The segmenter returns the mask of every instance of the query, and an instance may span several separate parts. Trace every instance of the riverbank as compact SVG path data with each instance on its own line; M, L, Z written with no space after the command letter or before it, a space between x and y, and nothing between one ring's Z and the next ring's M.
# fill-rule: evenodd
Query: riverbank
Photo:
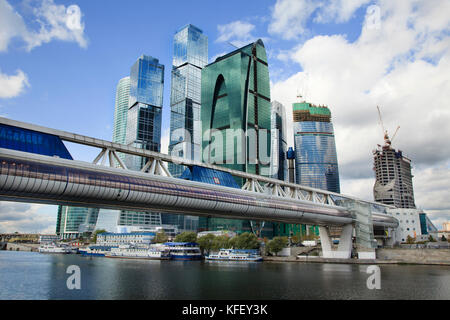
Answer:
M386 249L377 249L376 253L377 259L335 259L323 258L319 256L309 256L269 257L268 256L264 257L264 261L271 262L291 262L314 263L325 263L348 264L401 264L424 265L429 265L450 266L450 249L406 249L400 248Z

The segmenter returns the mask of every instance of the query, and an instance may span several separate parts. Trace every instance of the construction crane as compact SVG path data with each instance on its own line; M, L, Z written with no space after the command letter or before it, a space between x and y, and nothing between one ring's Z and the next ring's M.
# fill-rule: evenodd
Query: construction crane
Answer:
M383 147L391 147L392 143L396 136L400 128L400 126L398 126L391 140L389 137L388 131L385 128L383 122L380 108L381 107L377 106L379 117L379 122L382 129L383 134L385 143L385 146Z

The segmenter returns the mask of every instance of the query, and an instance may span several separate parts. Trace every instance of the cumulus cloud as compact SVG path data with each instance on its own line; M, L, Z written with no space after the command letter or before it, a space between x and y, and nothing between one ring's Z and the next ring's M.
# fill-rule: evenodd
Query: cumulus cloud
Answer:
M22 93L27 86L29 86L27 75L21 70L17 70L15 75L11 75L3 74L0 69L0 98L12 98L17 96Z
M218 29L219 35L216 42L228 42L232 43L235 47L241 47L246 45L258 39L254 36L253 36L252 32L253 32L256 26L248 22L238 20L224 25L218 25ZM262 39L267 41L267 38Z
M20 38L25 42L27 51L31 51L34 48L54 40L58 40L76 42L83 48L87 48L87 39L84 33L84 24L82 20L82 13L78 5L71 5L66 8L64 5L57 5L51 0L40 0L38 5L32 8L32 17L31 21L39 26L38 30L35 30L31 27L27 26L22 16L5 0L0 0L0 51L7 51L11 41L14 38Z
M34 204L7 202L0 202L0 233L7 233L19 232L26 233L55 233L56 229L56 207Z
M372 199L372 191L374 175L371 150L383 142L382 131L378 123L377 105L381 106L385 126L392 135L397 126L401 128L394 142L394 147L401 149L412 159L414 165L416 198L424 209L449 210L445 197L434 195L425 189L434 183L437 176L449 171L450 147L448 140L450 136L450 110L447 105L450 100L450 83L447 78L450 73L450 23L446 14L450 8L450 3L445 1L395 1L379 0L377 10L368 11L365 22L361 27L361 35L356 41L350 42L345 35L316 36L292 49L292 53L284 52L283 61L289 59L304 70L288 78L272 84L272 98L285 104L289 110L299 89L307 85L306 99L312 103L329 105L333 116L343 192ZM439 189L447 194L450 187L450 179L440 179ZM350 9L345 9L340 17L336 12L335 21L349 17ZM364 1L355 2L354 9ZM277 5L289 2L278 0ZM305 6L308 1L299 1ZM293 119L290 111L287 118ZM288 137L293 136L291 128Z
M372 0L277 0L272 10L272 18L269 27L269 33L279 35L284 39L289 40L296 39L306 31L306 26L309 19L311 19L315 22L320 23L327 23L331 22L342 23L348 21L353 15L355 11Z

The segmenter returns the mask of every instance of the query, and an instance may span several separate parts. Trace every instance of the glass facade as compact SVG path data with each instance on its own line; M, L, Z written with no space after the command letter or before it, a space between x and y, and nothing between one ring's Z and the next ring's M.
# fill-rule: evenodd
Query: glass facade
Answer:
M164 84L164 65L160 64L159 60L150 56L141 55L131 68L130 75L129 103L126 126L125 144L138 148L158 152L160 152L161 144L161 128ZM118 226L135 226L148 227L161 225L161 214L152 212L143 212L121 211L119 215ZM125 155L125 163L128 169L139 171L145 166L147 159L137 156Z
M93 232L95 228L97 221L99 209L91 208L78 207L58 206L56 233L58 235L63 239L67 239L76 238L86 232Z
M271 136L271 113L269 73L266 53L263 41L259 40L244 47L218 58L202 70L202 93L201 97L202 107L201 112L203 139L202 146L202 154L203 162L219 165L232 169L265 176L270 176ZM263 237L273 237L273 226L270 222L261 224L240 220L210 219L205 223L200 217L200 224L203 228L213 231L222 229L231 230L239 233L253 231ZM242 186L244 181L237 179L237 183Z
M305 102L300 103L294 103L293 107L294 115L294 123L293 123L296 158L296 183L302 185L334 192L340 193L340 186L338 166L333 125L331 121L331 113L327 107L321 106L316 106Z
M126 139L127 117L129 105L130 87L130 77L125 77L120 80L117 86L116 92L115 105L114 119L113 138L113 142L122 144L126 144ZM118 155L122 161L125 161L125 155L120 153Z
M49 156L56 156L65 159L73 160L73 159L66 147L59 137L43 133L7 125L0 124L0 148L10 149L20 151L32 153Z
M174 36L174 47L173 66L171 78L171 98L170 102L171 108L169 154L179 157L197 161L201 161L201 146L202 132L200 115L201 105L201 70L208 62L208 37L198 28L190 24L179 29ZM197 231L198 225L198 217L187 216L183 215L174 215L162 214L162 220L163 224L172 225L177 225L180 231ZM180 177L187 167L169 162L168 168L173 177Z
M271 120L271 139L272 143L271 150L271 174L270 174L272 178L284 181L288 181L288 168L286 155L287 153L287 137L286 118L286 114L284 106L280 103L276 101L272 101Z
M192 160L201 161L201 146L202 132L200 115L201 105L201 73L202 69L208 62L208 38L201 30L190 24L177 31L174 37L174 51L171 90L171 119L170 130L171 134L170 139L169 150L170 154ZM182 166L174 164L169 164L169 170L174 177L179 177L183 172L185 168Z
M126 144L134 147L153 151L160 152L161 142L161 128L163 99L164 81L164 65L159 64L159 60L149 56L142 55L131 68L130 77L130 88L129 107L127 117L126 135L125 142ZM127 155L125 158L125 163L129 169L135 170L139 170L145 165L145 161L142 157Z

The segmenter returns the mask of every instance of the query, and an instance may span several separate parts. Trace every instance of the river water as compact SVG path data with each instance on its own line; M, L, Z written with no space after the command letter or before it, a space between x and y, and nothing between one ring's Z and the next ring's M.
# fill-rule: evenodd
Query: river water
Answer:
M98 257L83 257L79 255L47 255L35 253L0 251L0 300L29 299L112 299L193 300L257 300L342 299L450 299L450 266L400 265L380 265L381 273L381 289L369 290L366 282L370 276L367 272L368 265L301 263L277 263L269 262L257 263L235 262L127 260ZM66 283L71 274L65 273L71 264L80 267L81 283L81 290L68 290Z

